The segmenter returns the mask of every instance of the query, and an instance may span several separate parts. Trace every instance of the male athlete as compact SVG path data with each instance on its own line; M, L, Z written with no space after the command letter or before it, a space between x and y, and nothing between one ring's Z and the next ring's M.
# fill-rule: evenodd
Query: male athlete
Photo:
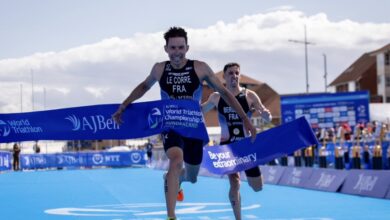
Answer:
M244 128L244 123L234 110L224 99L219 93L216 92L211 94L208 100L202 104L202 110L204 114L217 106L218 117L221 128L221 145L228 144L242 139L248 136ZM256 93L239 85L240 81L240 65L237 63L227 63L224 68L223 77L226 82L226 88L234 95L246 114L251 117L253 111L257 111L266 122L270 122L272 118L269 110L264 107ZM228 174L230 183L229 198L236 220L241 220L241 198L239 190L240 186L240 173ZM259 167L255 167L245 171L247 178L249 184L255 192L262 190L263 183L261 173Z
M242 120L246 132L250 133L252 137L253 142L256 137L256 130L251 124L249 119L234 96L228 91L215 76L214 73L208 65L201 61L187 59L186 54L189 49L186 32L183 28L177 27L171 27L164 35L166 43L164 47L166 53L168 54L169 60L155 64L146 79L137 86L123 102L112 116L117 124L122 123L121 116L127 107L136 100L140 98L158 81L161 89L161 99L193 99L200 102L202 94L202 82L205 81L213 88L218 91L220 95L237 113ZM168 220L172 220L176 219L175 211L176 199L179 191L180 182L187 181L194 183L197 181L197 177L202 159L203 145L201 140L183 137L173 131L169 131L162 134L164 149L169 161L168 171L165 177L164 185ZM183 159L185 167L183 170Z

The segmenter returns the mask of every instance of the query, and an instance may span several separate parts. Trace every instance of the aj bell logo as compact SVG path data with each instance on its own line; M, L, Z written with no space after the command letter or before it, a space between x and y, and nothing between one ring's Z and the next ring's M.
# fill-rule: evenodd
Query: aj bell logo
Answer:
M0 120L0 136L5 137L9 135L11 131L11 129L9 125L5 122L2 120Z
M162 115L161 111L157 108L153 108L149 114L148 113L148 118L149 128L153 129L158 127L160 125L161 127L162 123Z
M112 118L106 118L102 115L97 115L85 116L80 118L75 116L76 115L69 115L69 116L65 118L71 122L73 126L73 131L93 131L93 133L95 133L99 130L115 130L119 129L119 125L114 122Z

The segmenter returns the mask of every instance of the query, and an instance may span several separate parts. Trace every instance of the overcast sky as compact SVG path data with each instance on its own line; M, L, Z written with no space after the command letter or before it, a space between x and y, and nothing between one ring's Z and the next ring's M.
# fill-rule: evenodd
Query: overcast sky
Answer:
M305 68L303 44L290 43L289 39L302 41L304 37L304 25L306 25L308 41L314 43L308 47L310 92L323 92L325 88L323 54L327 55L328 84L364 53L372 51L390 43L390 22L389 15L390 1L384 0L373 1L357 0L298 1L222 0L205 1L151 0L39 0L0 0L0 113L21 112L21 98L23 111L32 111L32 74L34 78L34 109L39 110L50 109L87 105L121 102L135 86L145 78L155 62L166 60L167 56L163 50L164 41L162 35L171 26L184 26L188 31L190 48L188 58L206 61L215 72L220 71L225 63L235 61L242 65L242 73L270 85L280 94L299 93L305 92ZM139 101L159 99L158 84Z

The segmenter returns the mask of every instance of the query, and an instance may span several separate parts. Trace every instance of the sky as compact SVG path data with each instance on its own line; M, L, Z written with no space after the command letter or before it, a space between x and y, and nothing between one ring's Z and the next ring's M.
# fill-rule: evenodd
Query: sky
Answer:
M310 92L325 92L324 68L324 55L327 60L327 83L329 84L363 54L380 48L390 42L390 19L389 15L390 1L384 0L371 1L361 0L329 0L325 1L299 0L294 1L278 0L269 1L255 0L239 1L235 0L191 1L167 0L163 1L151 0L18 0L0 0L0 113L23 112L98 104L119 103L148 75L154 63L169 59L163 49L164 43L163 34L170 26L182 26L188 31L190 48L187 58L205 61L216 72L221 71L225 64L232 61L241 63L241 73L260 81L266 83L280 94L293 94L306 92L304 45L290 42L289 40L304 41L304 25L307 29L308 51L308 69ZM138 101L147 101L159 99L158 83Z

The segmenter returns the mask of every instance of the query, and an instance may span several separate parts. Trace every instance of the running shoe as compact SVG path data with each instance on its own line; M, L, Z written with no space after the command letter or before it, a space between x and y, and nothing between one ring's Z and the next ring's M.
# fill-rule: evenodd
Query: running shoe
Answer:
M180 188L178 193L177 198L176 200L180 202L182 202L184 199L184 193L183 189Z

